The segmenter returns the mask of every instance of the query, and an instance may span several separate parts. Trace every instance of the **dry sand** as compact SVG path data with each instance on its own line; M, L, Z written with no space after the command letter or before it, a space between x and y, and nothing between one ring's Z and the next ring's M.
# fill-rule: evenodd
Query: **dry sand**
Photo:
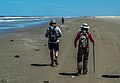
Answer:
M49 24L34 26L30 28L22 29L18 29L10 31L6 31L7 35L1 35L0 38L0 64L1 62L0 69L0 83L6 82L9 83L48 83L44 81L49 81L49 83L116 83L120 83L120 63L119 65L120 59L120 27L120 18L94 18L89 19L85 18L87 19L67 19L64 24L58 23L58 25L61 29L63 33L63 35L60 41L60 55L58 59L58 60L60 64L58 67L50 67L49 65L50 61L49 52L47 45L47 40L44 36L45 31ZM93 62L92 43L90 43L91 45L89 56L89 61L88 65L89 71L87 75L84 75L72 77L72 74L77 72L76 65L76 58L77 48L73 48L73 42L76 35L80 26L83 22L87 22L90 26L90 31L92 34L96 42L95 43L95 47L96 71L97 72L93 73ZM68 75L60 75L60 73L65 73Z

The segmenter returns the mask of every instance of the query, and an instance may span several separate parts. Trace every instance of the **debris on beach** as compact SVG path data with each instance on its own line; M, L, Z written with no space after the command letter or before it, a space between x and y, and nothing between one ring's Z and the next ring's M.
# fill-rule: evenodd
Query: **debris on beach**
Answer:
M47 44L43 44L43 46L47 46Z
M8 80L4 79L2 79L2 82L8 82Z
M67 31L70 33L72 31Z
M15 55L16 59L17 58L21 57L19 55Z
M35 49L35 51L40 51L40 49Z
M15 40L11 39L10 42L13 42Z
M67 31L69 28L66 28Z
M49 81L44 81L44 83L49 83Z

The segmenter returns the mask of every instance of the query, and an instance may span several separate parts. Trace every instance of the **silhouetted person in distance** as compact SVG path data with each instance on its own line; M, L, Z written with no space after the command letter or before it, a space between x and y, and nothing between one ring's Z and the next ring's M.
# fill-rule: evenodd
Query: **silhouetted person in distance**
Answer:
M61 21L62 19L62 24L64 24L64 18L62 16Z

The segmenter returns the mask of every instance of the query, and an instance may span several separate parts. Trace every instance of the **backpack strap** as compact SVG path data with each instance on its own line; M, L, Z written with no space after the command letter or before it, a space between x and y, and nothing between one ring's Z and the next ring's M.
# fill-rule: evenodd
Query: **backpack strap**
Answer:
M54 30L55 30L56 26L52 27L54 28L52 29L50 25L49 30Z
M55 30L56 26L54 26L53 30Z

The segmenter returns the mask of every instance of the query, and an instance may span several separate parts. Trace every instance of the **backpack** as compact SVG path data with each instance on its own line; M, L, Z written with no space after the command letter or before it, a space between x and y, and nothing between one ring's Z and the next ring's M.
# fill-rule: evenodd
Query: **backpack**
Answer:
M56 42L58 38L57 35L55 28L57 27L54 27L53 30L50 26L49 28L49 41L52 42Z
M88 45L88 32L85 30L84 30L80 31L80 33L79 44L82 48L86 48Z

